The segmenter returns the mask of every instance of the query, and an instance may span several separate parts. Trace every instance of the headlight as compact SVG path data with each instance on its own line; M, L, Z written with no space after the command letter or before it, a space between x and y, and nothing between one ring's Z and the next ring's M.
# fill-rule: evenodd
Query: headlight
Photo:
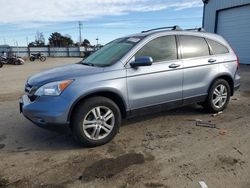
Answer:
M44 95L49 96L58 96L74 81L72 80L66 80L62 81L52 82L44 85L39 88L35 93L36 96L40 96Z

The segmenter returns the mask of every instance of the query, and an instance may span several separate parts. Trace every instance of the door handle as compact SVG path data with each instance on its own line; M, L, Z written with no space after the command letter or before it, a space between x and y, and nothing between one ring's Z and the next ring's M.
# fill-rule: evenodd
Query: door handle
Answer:
M176 68L181 66L178 64L172 64L168 66L170 67L168 68Z
M208 61L209 63L213 63L217 61L214 59L209 59Z

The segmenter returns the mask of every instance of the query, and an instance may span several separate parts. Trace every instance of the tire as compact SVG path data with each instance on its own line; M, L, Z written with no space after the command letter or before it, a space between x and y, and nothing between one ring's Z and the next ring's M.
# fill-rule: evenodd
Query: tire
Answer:
M73 113L73 119L71 123L73 136L77 143L83 146L92 147L99 146L107 143L112 140L119 130L121 123L121 113L119 107L111 100L107 98L103 97L94 97L88 99L80 104L77 108ZM98 117L98 108L100 109L99 111L101 115ZM106 115L107 120L104 119Z
M0 68L4 67L3 66L3 63L1 61L0 63Z
M226 80L222 79L218 79L214 81L210 88L207 99L206 100L203 104L203 107L209 112L213 113L217 113L224 110L227 106L230 99L231 93L230 87L228 82Z
M32 57L30 57L30 61L33 62L35 59Z
M43 63L44 62L46 61L46 57L45 56L41 56L40 59Z

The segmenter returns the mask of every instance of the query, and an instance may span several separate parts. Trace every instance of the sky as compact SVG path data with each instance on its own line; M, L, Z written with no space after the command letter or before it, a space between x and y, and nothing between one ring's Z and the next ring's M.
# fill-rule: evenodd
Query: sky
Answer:
M40 32L44 34L47 44L50 33L59 32L64 35L70 35L74 42L79 42L79 20L82 24L82 39L86 38L93 44L97 43L96 39L99 38L99 43L104 44L116 38L139 32L148 29L177 25L183 28L188 28L201 27L202 23L203 5L201 0L0 0L1 9L0 14L0 45L5 44L12 45L26 46L30 42L34 42L36 33Z

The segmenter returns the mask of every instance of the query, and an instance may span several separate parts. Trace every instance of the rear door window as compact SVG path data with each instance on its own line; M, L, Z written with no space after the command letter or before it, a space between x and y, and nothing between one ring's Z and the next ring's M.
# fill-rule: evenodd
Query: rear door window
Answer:
M229 52L227 47L226 47L223 45L215 41L210 39L206 39L211 47L212 49L213 54L217 55L218 54L224 54Z
M154 62L159 62L164 61L173 60L177 59L177 51L176 40L175 36L164 36L162 37L156 38L149 42L136 53L135 57L148 56L152 57Z
M207 56L211 53L209 53L209 48L207 43L204 38L200 37L193 36L181 35L180 37L179 35L181 45L182 47L182 58L191 58L198 57Z

